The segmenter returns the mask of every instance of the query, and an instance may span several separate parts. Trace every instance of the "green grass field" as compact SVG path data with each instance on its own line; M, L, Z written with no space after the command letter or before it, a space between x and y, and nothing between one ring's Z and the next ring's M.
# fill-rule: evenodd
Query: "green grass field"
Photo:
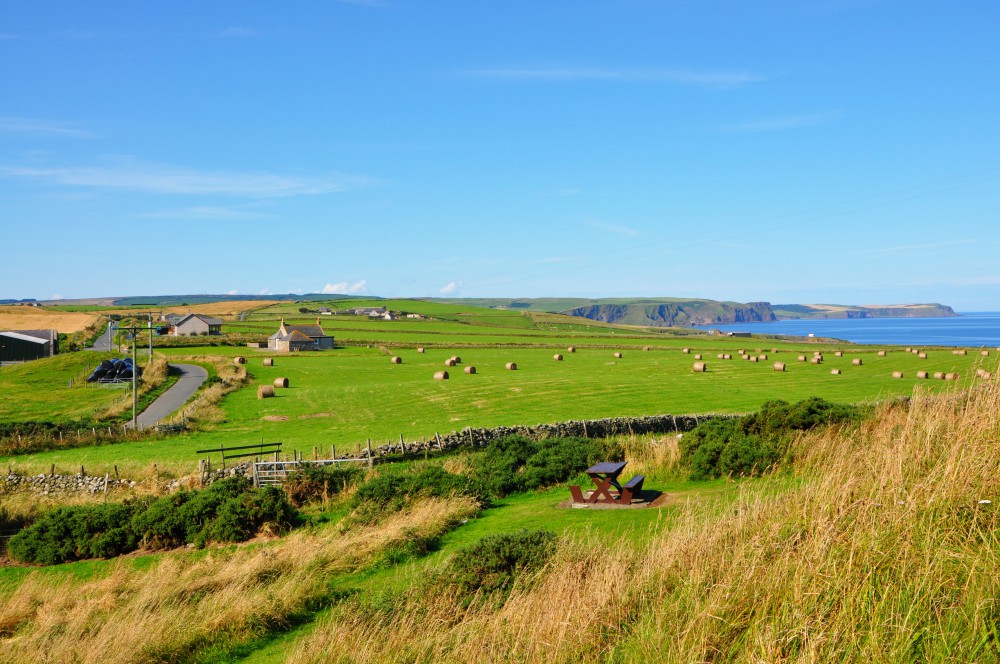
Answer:
M917 385L932 392L949 386L948 381L916 379L917 370L959 372L967 381L982 358L977 355L957 356L946 350L931 351L925 361L899 350L879 358L873 348L855 347L839 358L829 351L821 366L796 361L799 354L811 355L812 345L787 348L761 362L715 359L717 352L735 352L737 340L685 340L693 353L681 353L679 341L666 341L645 353L637 340L620 345L623 358L614 358L611 348L578 346L577 353L562 351L563 361L553 361L553 348L463 348L429 347L423 355L412 349L392 349L404 362L391 365L389 352L376 348L352 347L314 353L277 354L244 348L195 349L195 353L226 356L245 355L253 378L249 386L224 398L225 421L208 429L176 437L120 445L51 451L17 458L17 463L33 467L86 465L96 471L116 463L196 463L195 450L276 441L311 456L313 446L326 453L332 444L347 452L370 438L376 444L398 439L400 434L410 441L468 427L529 424L630 415L750 412L772 398L794 401L814 395L838 402L857 402L911 394ZM291 387L277 390L275 399L257 399L256 384L271 384L278 377L288 377ZM46 411L25 394L15 412L22 416ZM77 414L88 412L75 395L90 398L97 390L71 389ZM695 352L703 353L709 371L694 374L692 365ZM193 349L166 349L167 356L190 357ZM463 359L460 366L446 368L443 361L456 353ZM50 401L68 400L64 380L60 380L62 393L49 396ZM433 380L434 372L448 370L450 380ZM786 362L786 372L773 371L774 359ZM275 357L275 367L261 366L265 356ZM469 364L477 368L475 376L462 373ZM518 371L504 370L506 362L516 362ZM892 371L904 371L904 379L893 379ZM842 375L830 375L833 368L842 369ZM862 366L852 365L854 358L862 358ZM985 358L994 370L996 359ZM36 382L35 392L46 393Z

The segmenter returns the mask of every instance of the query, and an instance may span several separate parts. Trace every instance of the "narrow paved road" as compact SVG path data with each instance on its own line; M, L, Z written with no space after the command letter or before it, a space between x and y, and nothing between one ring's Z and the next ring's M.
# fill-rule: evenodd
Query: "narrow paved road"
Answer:
M111 326L105 329L105 332L95 341L93 346L85 349L89 351L112 351L112 343L114 334L117 329L117 323L112 322Z
M207 370L201 366L188 364L174 364L170 366L178 369L181 375L178 381L159 397L137 417L137 425L141 429L153 426L182 407L208 377ZM131 422L127 425L131 427Z

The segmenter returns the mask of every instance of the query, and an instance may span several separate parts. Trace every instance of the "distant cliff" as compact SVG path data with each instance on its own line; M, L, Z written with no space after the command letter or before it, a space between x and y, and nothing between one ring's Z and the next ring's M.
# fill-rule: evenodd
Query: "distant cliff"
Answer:
M633 301L603 302L599 301L567 310L562 313L608 323L654 327L710 325L750 322L766 322L784 319L941 317L957 315L951 307L939 304L875 305L862 306L813 304L809 305L789 304L775 305L765 302L742 303L707 300L637 300Z
M817 319L898 318L933 317L946 317L957 316L956 312L949 306L933 303L926 304L878 305L857 306L816 304L806 305L790 305L780 304L773 307L777 319Z
M770 304L765 302L744 303L720 302L709 300L693 300L664 303L616 303L594 304L571 309L565 313L598 321L619 324L658 327L706 325L748 322L760 322L777 320Z

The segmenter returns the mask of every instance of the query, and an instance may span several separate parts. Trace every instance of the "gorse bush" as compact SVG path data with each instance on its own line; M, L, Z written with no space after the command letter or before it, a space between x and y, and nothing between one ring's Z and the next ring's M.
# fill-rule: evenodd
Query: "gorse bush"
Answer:
M283 488L291 501L296 506L301 506L311 502L328 498L338 494L348 487L356 483L364 474L364 470L358 466L337 464L325 466L303 462L296 471L290 475L284 483Z
M252 489L244 478L229 478L215 483L204 490L179 493L150 501L133 501L124 503L58 508L11 538L8 545L10 555L20 561L47 564L55 564L79 559L116 556L144 547L150 549L173 548L187 543L202 546L211 541L235 542L248 540L267 523L279 530L285 530L299 523L299 516L282 492L274 488Z
M681 459L690 466L692 479L707 479L729 475L758 475L772 469L785 459L795 432L812 429L817 426L859 420L863 412L856 406L831 403L816 396L793 404L778 400L765 402L759 412L739 418L710 420L702 423L681 439Z
M474 496L481 505L489 503L478 483L473 479L463 475L448 472L438 465L422 466L417 471L393 469L381 472L360 485L351 498L351 505L355 511L355 517L363 521L373 520L385 512L398 510L417 498L443 497L458 495Z
M479 590L492 591L509 589L515 578L525 573L537 571L543 567L556 549L556 539L554 533L548 531L523 529L512 533L498 533L485 536L472 546L458 552L451 563L452 577L467 593Z
M511 493L537 489L567 480L596 462L621 457L623 451L614 444L585 438L565 437L535 441L519 436L511 436L490 443L476 464L472 475L491 497L500 498Z

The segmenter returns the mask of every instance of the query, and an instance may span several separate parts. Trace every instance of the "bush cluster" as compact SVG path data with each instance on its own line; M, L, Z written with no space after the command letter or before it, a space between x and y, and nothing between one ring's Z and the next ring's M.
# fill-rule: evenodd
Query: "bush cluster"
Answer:
M509 589L516 577L521 573L537 571L543 567L556 549L556 539L554 533L548 531L523 529L513 533L498 533L485 536L472 546L458 552L451 562L452 577L465 591L472 592L481 589L489 592Z
M401 509L415 499L430 497L445 497L455 495L473 496L483 505L488 503L476 482L467 476L448 472L438 465L421 466L417 471L392 469L380 473L361 484L351 498L351 505L355 511L355 516L363 521L375 519L383 513Z
M563 437L534 441L521 436L510 436L490 443L474 468L472 475L482 486L488 496L499 498L513 493L537 489L567 480L596 462L621 457L623 451L613 443L578 437Z
M295 472L288 477L284 483L283 488L293 505L299 507L312 502L329 498L338 494L347 487L357 482L364 474L364 470L356 466L330 465L320 465L303 462Z
M299 523L299 515L281 491L275 488L251 489L248 481L242 478L227 478L199 491L182 492L153 500L139 500L120 503L57 508L11 538L8 544L8 552L13 558L25 562L56 564L74 560L121 555L140 548L163 549L189 544L203 546L208 542L236 542L248 540L266 524L272 524L278 530L285 530Z
M690 466L692 479L698 480L730 475L737 476L750 476L765 473L784 461L795 432L811 429L820 425L840 423L859 419L861 412L856 406L831 403L816 396L793 404L779 400L764 402L760 411L740 418L708 420L683 437L680 445L682 460Z

